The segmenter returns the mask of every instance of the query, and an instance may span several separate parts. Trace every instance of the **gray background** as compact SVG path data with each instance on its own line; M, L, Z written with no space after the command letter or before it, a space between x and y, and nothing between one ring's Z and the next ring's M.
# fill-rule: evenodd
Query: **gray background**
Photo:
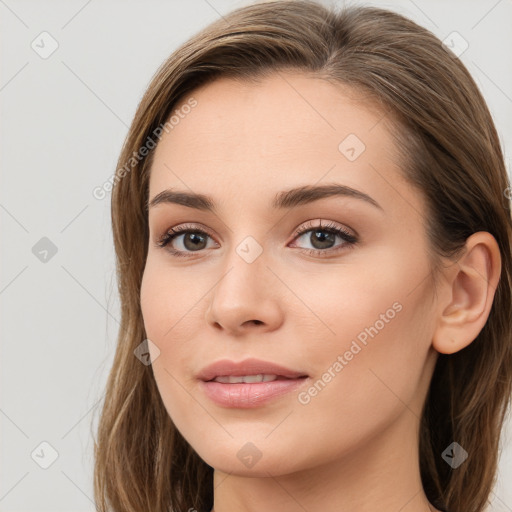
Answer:
M118 327L119 307L115 283L112 237L110 231L110 195L99 201L91 193L113 174L121 146L138 103L154 71L178 45L219 16L250 2L228 0L154 1L88 0L45 1L0 0L1 68L0 73L1 149L0 220L2 229L0 289L1 312L0 511L93 511L91 429L95 428L108 371L112 361ZM512 136L512 0L449 1L406 0L382 2L366 2L398 11L434 32L442 40L456 30L470 45L461 56L487 100L503 144L509 173ZM512 488L503 485L512 480L511 421L504 433L498 483L493 494L493 511L512 511ZM59 456L46 470L39 466L51 463L52 448L40 443L49 443ZM56 51L45 59L40 55L58 44Z

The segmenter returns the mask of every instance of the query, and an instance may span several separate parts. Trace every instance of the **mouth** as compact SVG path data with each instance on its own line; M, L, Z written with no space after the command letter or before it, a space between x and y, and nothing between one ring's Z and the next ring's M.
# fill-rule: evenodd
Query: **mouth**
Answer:
M247 359L240 362L225 360L218 361L203 369L198 376L201 388L209 399L219 406L229 408L249 408L258 407L288 395L293 391L303 386L305 382L310 380L308 375L304 372L290 369L275 363L254 359Z

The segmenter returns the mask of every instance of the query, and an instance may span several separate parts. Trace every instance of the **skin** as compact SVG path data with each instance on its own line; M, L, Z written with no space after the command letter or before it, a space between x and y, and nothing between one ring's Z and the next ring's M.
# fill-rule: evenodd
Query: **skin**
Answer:
M149 200L167 187L207 194L217 203L217 215L176 204L160 204L149 209L150 242L141 290L141 304L147 336L161 351L152 366L162 400L177 429L214 471L214 512L276 510L287 512L311 511L410 512L433 510L422 489L417 451L419 419L437 357L460 350L473 341L486 322L499 277L501 261L496 240L486 231L468 237L465 254L456 262L446 262L435 295L429 278L424 196L403 179L381 111L353 90L296 72L281 72L252 85L223 78L192 91L198 105L159 141L151 171ZM302 371L310 376L302 391L319 381L364 329L374 325L396 302L402 307L350 361L306 404L300 403L297 391L255 409L231 409L214 404L202 393L196 374L215 360L256 357ZM383 209L353 197L331 197L287 210L273 211L269 204L276 193L296 186L342 183L370 195ZM320 255L307 255L306 250L320 247L311 240L314 230L294 238L295 231L309 221L314 228L329 221L358 234L358 242L350 249L339 235ZM169 228L186 224L212 232L198 252L179 235L171 245L189 256L177 257L154 244ZM249 264L235 250L248 235L254 237L264 252ZM352 132L367 148L352 162L337 147ZM236 455L250 441L262 455L252 467L246 467Z

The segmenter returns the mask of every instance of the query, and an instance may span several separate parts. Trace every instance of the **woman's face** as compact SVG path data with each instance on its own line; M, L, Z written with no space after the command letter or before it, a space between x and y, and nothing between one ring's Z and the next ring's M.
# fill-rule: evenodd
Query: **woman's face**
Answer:
M194 108L177 108L181 115L157 145L150 176L149 207L150 240L141 293L141 304L147 337L152 343L153 371L164 405L177 428L206 463L224 472L257 475L282 475L335 461L378 442L393 454L415 434L437 355L431 345L435 318L425 231L425 204L420 193L405 182L395 160L393 143L380 111L351 90L290 71L264 79L258 84L243 84L224 78L193 91ZM257 365L215 368L207 375L202 373L207 366L220 361L242 363L249 358L284 367L293 372ZM205 209L206 202L160 195L164 191L209 197L214 210ZM173 228L186 228L160 248L157 243ZM305 187L312 191L300 194L285 192ZM240 375L267 375L261 383L261 377L242 379ZM331 195L312 189L330 186Z

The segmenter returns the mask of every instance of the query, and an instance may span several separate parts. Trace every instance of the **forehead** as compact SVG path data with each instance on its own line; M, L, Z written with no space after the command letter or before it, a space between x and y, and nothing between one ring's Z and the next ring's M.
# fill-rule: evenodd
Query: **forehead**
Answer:
M396 162L396 148L386 124L386 113L376 102L348 87L298 73L280 72L264 78L255 83L222 78L196 89L175 106L174 112L182 110L178 121L168 133L164 133L155 151L150 178L150 199L165 188L188 189L224 199L238 197L242 205L247 196L273 197L276 191L299 185L319 183L324 179L338 182L379 195L375 189L377 185L384 186L382 174L393 181L401 181L401 172ZM181 109L191 97L198 103L191 109Z
M207 152L225 156L238 149L246 155L251 148L257 153L280 152L284 149L312 149L316 146L320 152L329 149L338 153L338 144L350 133L357 135L365 145L390 147L390 138L383 125L375 129L386 116L382 108L378 108L376 101L342 84L335 84L319 78L294 72L281 72L259 79L257 83L224 78L218 79L195 90L174 107L179 112L190 98L194 98L198 105L180 116L179 122L163 137L168 141L174 141L174 150L184 150L201 149L202 154ZM168 144L163 142L161 149Z

